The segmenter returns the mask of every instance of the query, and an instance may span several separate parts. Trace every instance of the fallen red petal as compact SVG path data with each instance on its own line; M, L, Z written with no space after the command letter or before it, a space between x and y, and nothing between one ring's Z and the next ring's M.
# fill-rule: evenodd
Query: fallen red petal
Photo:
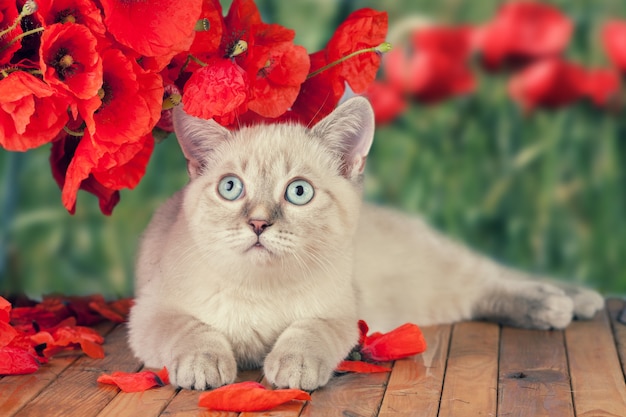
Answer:
M356 361L344 360L337 366L336 371L339 372L369 373L375 373L390 372L392 369L378 365L361 361Z
M110 375L104 374L98 377L97 382L118 386L123 392L141 392L156 387L160 387L169 384L169 376L166 368L164 368L160 371L156 372L148 370L135 373L129 373L118 371L114 372Z
M367 338L361 350L361 353L364 359L378 361L389 361L411 356L424 352L427 347L426 342L422 333L418 326L410 323L407 323L385 334L374 334Z
M33 373L39 369L39 363L33 355L26 350L19 348L7 346L0 348L0 375L19 375Z
M251 381L229 385L201 394L199 400L199 406L208 408L212 410L237 412L260 411L269 410L289 401L294 400L301 400L306 401L311 399L310 395L304 391L296 389L287 389L269 390L259 383Z

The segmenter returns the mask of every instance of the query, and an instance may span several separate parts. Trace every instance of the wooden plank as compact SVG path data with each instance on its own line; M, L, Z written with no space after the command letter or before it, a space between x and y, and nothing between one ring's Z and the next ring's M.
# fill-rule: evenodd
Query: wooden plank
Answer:
M52 358L49 363L42 366L37 372L28 375L12 376L8 376L0 380L0 415L5 416L10 416L16 413L57 379L60 374L77 360L81 356L77 355L68 355ZM116 325L112 323L108 322L99 325L94 328L102 335L107 335Z
M498 325L493 323L473 322L462 322L454 325L452 332L444 383L440 406L439 417L460 416L492 416L496 414L497 400L498 366L498 358L500 329Z
M182 417L237 417L240 413L214 411L205 409L198 406L198 400L201 393L199 391L187 390L180 390L161 415L163 416ZM236 382L253 380L258 382L262 377L260 368L256 370L240 371L237 378Z
M143 392L129 393L120 392L98 415L98 417L126 417L140 416L144 417L159 416L161 413L177 393L177 389L171 385L152 389Z
M107 338L104 347L106 355L104 359L93 359L86 357L81 357L59 375L56 381L19 412L15 416L45 416L49 417L77 415L82 417L95 416L118 394L118 389L114 386L99 384L95 381L101 373L117 371L134 372L141 368L140 361L134 358L126 343L126 326L122 325L115 328Z
M312 393L312 400L305 405L300 416L307 417L350 417L354 416L365 417L375 417L382 401L388 379L390 373L354 374L347 374L333 377L328 384Z
M608 309L617 350L622 367L623 374L626 375L626 309L626 304L623 299L609 299L607 302L607 309ZM623 316L622 321L619 320L620 316Z
M610 326L607 312L603 310L593 320L573 322L565 331L573 393L574 406L577 417L591 417L610 416L621 417L626 416L626 386Z
M498 414L507 416L534 417L550 416L569 417L574 417L571 389L563 331L547 331L516 329L508 327L503 327L500 342Z
M397 361L395 363L379 413L379 417L437 417L448 352L451 329L450 325L422 327L427 343L427 349L423 354Z

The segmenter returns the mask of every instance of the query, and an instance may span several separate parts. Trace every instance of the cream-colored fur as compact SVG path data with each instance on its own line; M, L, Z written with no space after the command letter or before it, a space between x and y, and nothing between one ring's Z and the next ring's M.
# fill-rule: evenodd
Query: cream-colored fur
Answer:
M167 366L173 383L186 388L204 389L233 382L238 368L263 366L266 377L275 385L312 389L327 383L333 370L357 342L357 319L365 318L374 330L387 330L408 321L423 325L481 318L529 328L565 328L574 315L590 318L603 304L597 293L571 286L563 290L545 281L530 280L520 272L509 270L445 238L417 218L361 203L361 176L373 136L373 113L365 98L355 98L348 101L312 129L290 124L250 127L232 133L210 121L193 118L178 109L175 118L176 132L189 165L190 183L164 204L155 214L141 241L136 270L136 303L130 315L130 344L135 355L151 367ZM303 206L290 203L286 197L287 186L296 180L306 180L314 187L314 198ZM231 202L219 194L218 184L226 175L235 175L243 184L243 193Z

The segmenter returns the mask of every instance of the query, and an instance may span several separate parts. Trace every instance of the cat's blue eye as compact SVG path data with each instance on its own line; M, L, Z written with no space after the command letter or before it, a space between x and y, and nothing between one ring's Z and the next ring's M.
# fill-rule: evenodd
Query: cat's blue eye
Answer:
M311 201L314 195L314 189L312 185L308 182L304 180L295 180L288 185L285 194L285 199L289 202L295 205L302 205L306 204Z
M218 187L218 191L221 196L226 200L233 201L237 199L242 195L244 187L243 183L238 177L234 176L226 176L219 181Z

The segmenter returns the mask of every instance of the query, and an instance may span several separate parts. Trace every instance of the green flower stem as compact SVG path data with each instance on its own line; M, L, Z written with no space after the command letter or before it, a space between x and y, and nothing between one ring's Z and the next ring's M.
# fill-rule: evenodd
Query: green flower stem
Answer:
M80 132L74 131L70 129L66 126L64 126L63 129L68 135L76 137L82 137L84 136L84 132Z
M387 52L391 50L391 44L387 42L383 42L383 43L375 47L359 50L351 53L314 71L307 76L307 80L335 66L340 64L345 61L354 57L361 54L373 52L374 53L383 53Z
M43 27L39 27L22 33L14 38L3 47L0 49L0 53L7 49L21 39L27 36L45 31Z

